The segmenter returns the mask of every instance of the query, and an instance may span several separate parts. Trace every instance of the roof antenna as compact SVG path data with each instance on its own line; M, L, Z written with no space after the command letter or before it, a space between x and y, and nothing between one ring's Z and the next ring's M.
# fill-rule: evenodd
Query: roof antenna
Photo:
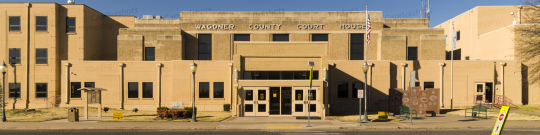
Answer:
M430 0L421 0L422 9L421 12L422 18L428 18L429 21L430 17Z
M75 0L68 0L67 3L70 4L75 4Z

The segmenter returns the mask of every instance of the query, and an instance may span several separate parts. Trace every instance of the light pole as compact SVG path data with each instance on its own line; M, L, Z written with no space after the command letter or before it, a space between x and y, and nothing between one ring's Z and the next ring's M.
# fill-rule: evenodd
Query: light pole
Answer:
M0 69L2 73L3 77L2 84L2 115L1 122L5 122L6 121L5 108L5 75L7 71L7 67L4 61L3 63L0 67Z
M310 107L310 101L312 97L311 91L312 83L312 76L313 66L316 64L312 61L308 61L308 63L311 69L310 70L309 82L308 97L308 111L307 109L308 113L308 125L305 127L313 127L310 124L310 112L311 114Z
M189 122L197 122L196 117L195 99L195 73L197 69L197 65L193 62L190 67L190 69L192 73L193 76L191 77L193 78L192 81L192 120Z
M364 113L364 120L362 121L366 121L368 120L367 111L367 97L365 93L367 93L367 72L369 68L368 64L367 63L366 61L362 67L363 72L365 73L365 77L364 88L363 95L362 97L366 100L365 103L366 103ZM362 100L360 98L358 99ZM360 100L360 105L361 103L361 102ZM361 112L361 109L360 110Z

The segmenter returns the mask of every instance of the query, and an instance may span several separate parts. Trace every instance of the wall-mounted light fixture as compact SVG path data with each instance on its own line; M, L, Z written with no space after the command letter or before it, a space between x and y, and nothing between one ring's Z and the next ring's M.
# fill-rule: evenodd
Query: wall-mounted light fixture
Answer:
M326 66L323 70L323 80L326 81L327 79L327 70Z
M234 76L235 82L238 82L238 69L235 69L234 72Z

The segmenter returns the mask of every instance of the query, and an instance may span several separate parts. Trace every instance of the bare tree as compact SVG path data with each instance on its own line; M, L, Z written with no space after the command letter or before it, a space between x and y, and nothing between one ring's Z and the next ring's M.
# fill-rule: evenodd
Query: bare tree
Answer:
M523 72L528 72L528 81L531 83L536 84L540 83L540 4L540 0L525 0L521 9L521 21L520 25L516 25L514 30L515 34L515 40L516 46L515 46L517 58L525 65L526 65Z

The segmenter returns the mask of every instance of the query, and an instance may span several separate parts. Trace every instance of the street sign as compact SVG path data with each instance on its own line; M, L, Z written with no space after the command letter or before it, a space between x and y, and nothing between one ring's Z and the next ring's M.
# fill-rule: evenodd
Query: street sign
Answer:
M113 119L116 120L123 120L123 113L121 112L113 112Z
M495 126L493 130L492 135L500 135L500 133L501 133L504 126L504 124L508 115L509 107L507 106L502 106L500 112L499 117L497 119Z
M357 93L357 98L363 98L363 90L361 90L359 89Z
M409 83L410 87L414 87L415 85L415 81L416 83L415 79L416 81L415 72L416 71L411 71L410 74L410 85Z

